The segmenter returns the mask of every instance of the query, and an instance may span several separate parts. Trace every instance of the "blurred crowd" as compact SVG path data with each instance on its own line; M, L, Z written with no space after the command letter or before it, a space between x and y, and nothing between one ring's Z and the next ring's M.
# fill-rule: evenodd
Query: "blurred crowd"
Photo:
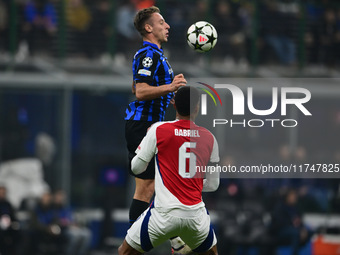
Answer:
M188 54L192 54L185 41L187 28L194 22L201 20L207 20L215 26L218 32L218 42L216 48L212 53L213 60L242 65L253 64L279 64L289 66L300 64L321 64L333 68L337 65L340 58L340 6L336 1L320 0L307 0L303 1L291 0L277 0L273 1L263 0L219 0L211 1L203 0L182 2L174 0L139 0L119 1L101 0L97 1L79 0L17 0L15 5L8 0L0 0L0 49L5 52L14 47L18 60L30 55L43 52L49 56L60 57L60 53L71 57L80 56L87 58L95 58L110 55L120 56L125 59L131 58L138 45L140 40L133 26L133 17L138 9L158 4L167 22L171 25L171 43L165 46L169 51L169 57L180 61L185 60Z
M19 208L14 207L7 198L7 189L5 184L0 184L0 254L5 255L57 254L82 255L88 254L91 243L91 233L89 229L84 226L77 224L74 218L72 209L67 204L66 196L64 190L57 190L52 194L47 188L39 198L30 201L24 200ZM27 217L22 217L18 220L18 209L28 214Z
M218 43L210 55L211 59L228 67L245 67L259 64L292 66L314 64L335 68L339 67L340 53L340 5L338 1L322 0L210 0L131 0L127 1L105 0L0 0L0 56L13 51L16 60L21 61L33 56L80 58L85 61L97 58L104 59L115 57L129 62L141 41L133 26L132 20L137 10L153 5L159 6L166 20L171 26L170 42L164 46L171 60L183 61L194 60L194 53L185 42L187 27L199 20L207 20L215 26L218 32ZM295 250L309 240L311 234L301 222L303 213L340 213L340 188L338 179L222 179L220 188L217 193L205 195L208 207L220 213L221 227L219 233L224 241L236 244L248 239L252 225L255 232L262 228L256 223L259 218L264 225L267 236L273 231L278 234L277 239L291 243ZM51 251L72 254L84 254L88 253L92 232L83 224L78 224L62 190L56 190L53 194L46 188L36 200L23 202L18 205L9 201L12 191L0 182L0 255L37 254ZM328 102L331 106L322 110L320 105L327 105L326 98L315 106L318 123L301 121L298 143L293 152L286 143L288 139L286 132L272 132L265 129L245 129L229 134L227 145L228 155L222 156L223 165L252 165L262 161L276 164L284 162L303 163L340 162L339 142L336 138L340 125L339 109L335 101ZM108 189L114 197L119 192L128 193L126 178L117 193L111 185L106 187L101 205L97 198L102 184L95 183L93 172L108 154L111 160L113 148L121 151L122 144L114 143L106 137L113 135L110 126L118 128L118 120L104 114L114 103L123 105L128 95L120 95L119 101L112 92L110 104L94 108L93 97L83 103L88 106L86 113L86 121L96 124L95 117L107 124L109 131L100 132L95 128L88 128L79 143L87 154L72 155L73 165L72 175L80 177L72 179L73 189L78 188L81 195L73 197L73 202L82 206L106 208L106 217L110 223L111 210L125 206L124 196L107 199ZM36 124L30 126L25 108L13 110L3 107L0 130L0 162L35 156L42 161L45 181L52 186L59 174L59 167L53 159L57 149L52 137L42 132L33 139L31 135L42 128ZM272 212L272 225L268 227L262 220L265 212ZM27 219L23 221L16 218L19 209L28 213ZM34 153L26 148L32 140L38 145ZM91 142L97 138L99 132L106 138L97 143ZM27 96L12 101L21 103L29 100ZM111 224L103 224L110 228L106 231L112 235ZM273 241L252 239L267 244ZM315 130L323 131L315 138ZM119 206L112 204L119 200ZM220 253L228 254L230 249ZM285 217L287 212L291 218Z

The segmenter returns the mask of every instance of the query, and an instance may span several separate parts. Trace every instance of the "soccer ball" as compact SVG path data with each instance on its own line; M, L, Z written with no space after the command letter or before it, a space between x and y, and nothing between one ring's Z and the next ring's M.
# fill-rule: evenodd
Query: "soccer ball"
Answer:
M217 39L217 32L215 28L209 23L205 21L198 21L190 26L187 32L187 41L189 46L193 49L199 52L205 52L209 51L216 45Z

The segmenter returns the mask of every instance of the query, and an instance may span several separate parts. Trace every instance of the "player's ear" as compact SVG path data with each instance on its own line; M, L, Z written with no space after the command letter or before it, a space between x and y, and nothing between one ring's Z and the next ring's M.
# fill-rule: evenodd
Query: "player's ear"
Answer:
M145 30L147 33L151 33L152 31L152 26L150 24L146 23L145 26Z

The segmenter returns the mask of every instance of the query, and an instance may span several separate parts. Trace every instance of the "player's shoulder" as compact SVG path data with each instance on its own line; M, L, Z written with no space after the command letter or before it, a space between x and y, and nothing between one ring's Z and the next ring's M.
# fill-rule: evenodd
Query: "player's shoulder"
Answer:
M160 131L162 133L164 130L167 134L167 131L174 128L173 122L174 123L178 121L176 120L172 121L160 121L155 123L151 125L148 131L149 132L155 134L159 134Z
M143 45L143 47L138 50L134 56L134 60L141 59L145 59L143 58L149 57L153 59L157 59L161 58L162 52L149 45Z
M211 139L211 141L216 141L216 139L214 135L211 131L206 128L201 126L195 125L196 126L191 128L197 129L200 135L200 137L203 137L205 139Z
M161 128L166 128L173 127L173 124L177 122L177 120L173 120L175 121L160 121L153 124L152 125L150 128L150 129L152 128L156 130L156 129Z
M160 122L153 123L148 129L146 136L150 138L151 137L156 137L160 134L158 133L164 133L163 130L164 132L164 127L166 128L166 126L170 123L167 121L158 121ZM165 133L168 133L167 131Z
M200 132L208 135L212 135L213 137L213 135L207 128L194 124L196 125L191 126L191 128L199 130Z

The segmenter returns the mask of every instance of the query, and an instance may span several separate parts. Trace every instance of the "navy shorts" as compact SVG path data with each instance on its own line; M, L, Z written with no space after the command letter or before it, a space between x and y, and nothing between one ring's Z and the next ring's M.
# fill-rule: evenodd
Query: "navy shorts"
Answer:
M154 159L151 160L145 172L142 173L138 175L135 175L131 170L131 162L133 158L136 154L135 151L139 145L146 134L148 129L154 122L146 121L142 121L128 120L126 121L125 132L125 136L127 144L128 152L129 170L129 174L135 177L142 179L154 179L155 177L155 170Z

